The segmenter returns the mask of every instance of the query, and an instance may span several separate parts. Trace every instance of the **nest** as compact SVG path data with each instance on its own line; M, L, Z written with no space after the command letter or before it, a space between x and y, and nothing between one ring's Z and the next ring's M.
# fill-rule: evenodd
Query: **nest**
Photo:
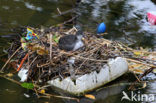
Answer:
M58 40L61 36L68 35L68 33L72 33L73 35L76 31L73 28L69 30L64 29L56 27L51 27L47 29L39 29L31 28L39 37L39 39L33 39L25 42L25 44L19 40L16 40L18 41L12 43L12 45L9 49L9 53L13 53L16 49L22 46L22 49L19 50L14 58L17 62L17 64L21 64L24 58L24 63L22 66L23 68L28 69L28 79L26 80L38 80L46 81L51 80L56 78L60 78L63 79L69 76L75 78L77 74L78 75L83 75L90 72L95 71L99 72L102 67L107 63L108 59L119 57L132 57L133 53L131 49L124 45L119 42L114 42L101 38L97 38L94 34L86 32L84 32L85 36L86 36L83 40L85 44L85 46L75 51L71 51L67 52L59 49L58 46ZM26 38L26 32L21 35ZM74 59L74 64L70 64ZM25 58L27 54L28 58ZM25 47L22 45L26 45Z

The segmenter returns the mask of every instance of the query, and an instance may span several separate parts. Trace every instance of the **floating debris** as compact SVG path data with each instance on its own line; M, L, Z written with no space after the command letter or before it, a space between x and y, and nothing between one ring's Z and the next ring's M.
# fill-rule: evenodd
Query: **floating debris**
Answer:
M83 39L84 45L80 48L74 51L68 51L60 50L58 44L59 38L69 34L70 33L75 35L77 31L73 28L69 30L67 29L62 29L62 27L51 27L46 29L42 29L27 27L25 32L22 34L22 38L12 43L8 51L10 56L9 59L4 66L2 72L9 61L13 58L15 62L16 61L18 68L15 69L20 72L18 74L22 82L26 81L28 82L34 80L36 85L43 83L42 85L48 82L50 84L60 88L69 92L73 91L77 94L81 93L84 91L93 89L106 83L118 77L127 72L129 64L129 71L135 73L142 74L151 67L155 69L155 59L154 55L156 54L155 52L150 52L141 50L141 51L130 48L124 44L120 43L121 42L107 40L103 38L97 38L93 33L84 32L85 38ZM77 88L83 84L80 80L84 82L84 77L87 78L93 79L94 82L92 86L82 88L82 90L73 90L73 88ZM103 80L99 79L100 80L94 79L99 77L100 73L105 74L110 74L103 77L102 75ZM68 82L71 87L66 89L65 86ZM91 77L94 76L95 78Z

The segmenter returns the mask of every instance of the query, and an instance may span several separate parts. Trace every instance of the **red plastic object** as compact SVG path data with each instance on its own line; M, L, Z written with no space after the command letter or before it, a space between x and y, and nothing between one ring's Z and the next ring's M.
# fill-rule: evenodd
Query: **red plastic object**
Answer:
M147 13L148 23L149 21L152 25L156 25L156 11L152 11Z

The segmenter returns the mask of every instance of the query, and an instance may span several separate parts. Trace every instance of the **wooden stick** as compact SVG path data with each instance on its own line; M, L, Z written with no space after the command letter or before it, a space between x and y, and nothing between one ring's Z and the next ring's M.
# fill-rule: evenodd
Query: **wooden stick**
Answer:
M6 62L1 69L1 72L3 72L3 71L6 66L10 61L13 57L21 48L21 45L11 56Z

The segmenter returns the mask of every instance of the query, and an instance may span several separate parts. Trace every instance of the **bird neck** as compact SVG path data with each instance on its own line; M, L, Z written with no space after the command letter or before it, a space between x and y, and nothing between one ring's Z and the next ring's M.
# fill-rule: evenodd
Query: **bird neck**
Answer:
M78 36L77 34L77 39L80 40L82 39L83 35L79 34Z

